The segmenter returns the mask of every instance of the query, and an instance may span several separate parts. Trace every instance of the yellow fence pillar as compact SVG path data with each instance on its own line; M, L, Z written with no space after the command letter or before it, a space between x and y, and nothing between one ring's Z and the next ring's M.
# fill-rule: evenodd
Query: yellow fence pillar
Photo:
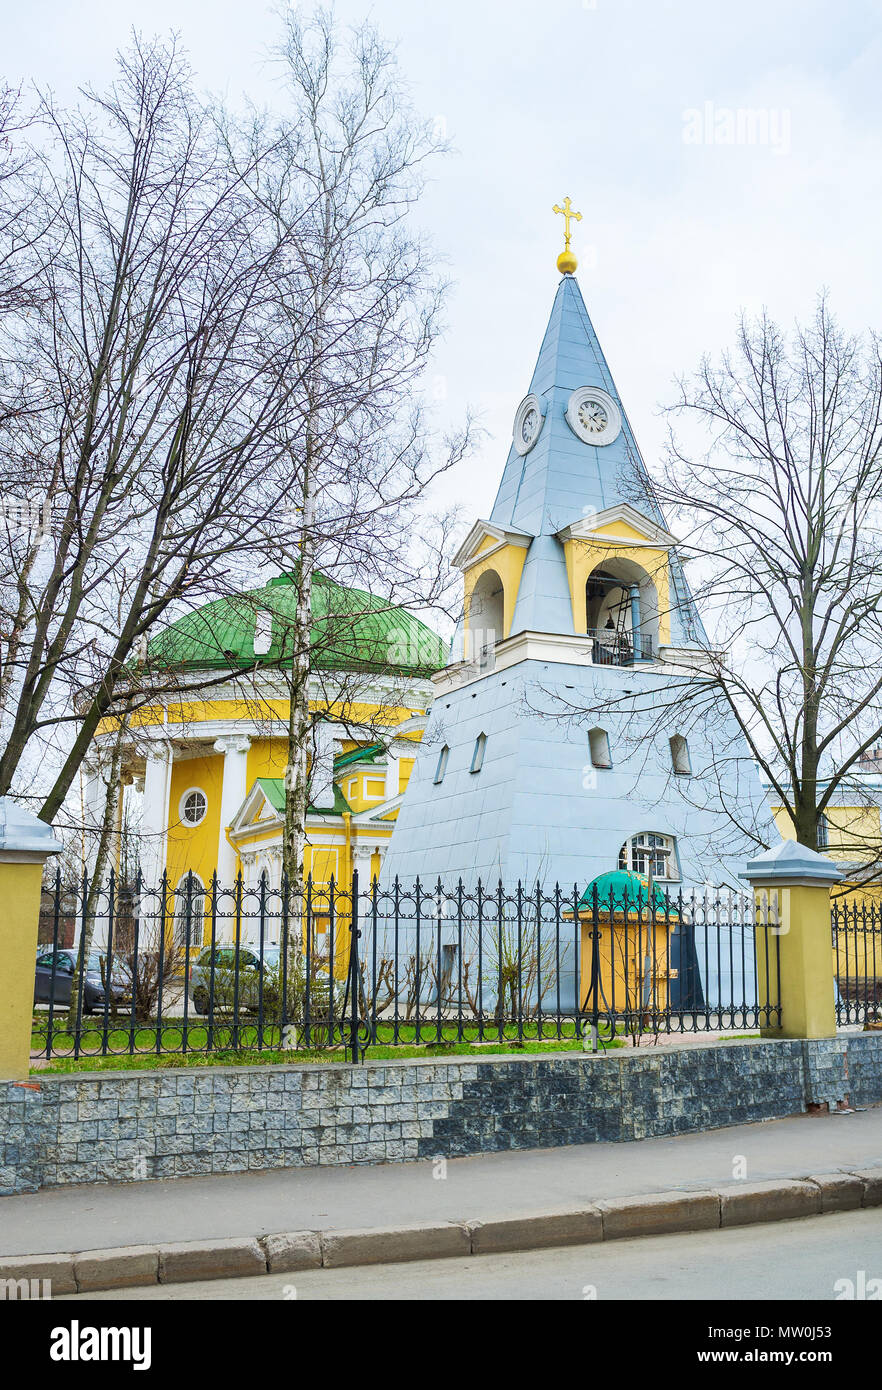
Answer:
M835 980L833 971L830 890L843 876L833 861L789 839L749 862L743 876L749 881L756 899L756 942L758 993L762 1036L809 1039L836 1035ZM780 1004L780 1024L774 1010Z
M61 845L55 840L51 827L6 797L0 799L0 997L0 1080L17 1080L27 1077L29 1070L42 869L48 856L61 850Z

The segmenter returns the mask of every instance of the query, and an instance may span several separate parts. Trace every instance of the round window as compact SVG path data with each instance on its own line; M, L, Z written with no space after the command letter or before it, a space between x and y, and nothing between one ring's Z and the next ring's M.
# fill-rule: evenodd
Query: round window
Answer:
M198 789L190 789L182 796L180 804L180 817L183 823L189 826L196 826L203 820L207 809L207 799L204 793Z

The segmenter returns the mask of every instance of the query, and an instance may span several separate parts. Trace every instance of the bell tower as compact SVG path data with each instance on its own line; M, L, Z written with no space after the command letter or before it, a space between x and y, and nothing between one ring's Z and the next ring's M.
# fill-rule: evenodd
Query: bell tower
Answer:
M464 582L463 618L447 668L434 677L437 692L419 757L406 792L382 878L503 881L584 886L598 874L621 867L649 873L674 891L708 883L733 883L752 842L738 827L769 821L759 781L732 718L717 706L677 727L677 682L694 681L708 642L679 557L575 277L569 230L576 215L568 199L553 210L564 217L565 247L556 264L561 274L529 388L514 413L512 440L490 516L475 521L454 558ZM726 740L728 776L722 780L712 740Z

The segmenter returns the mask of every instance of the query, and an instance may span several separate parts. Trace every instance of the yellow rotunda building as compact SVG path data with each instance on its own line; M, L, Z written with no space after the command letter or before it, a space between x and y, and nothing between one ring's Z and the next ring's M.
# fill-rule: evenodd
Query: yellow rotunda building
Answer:
M164 671L167 693L128 717L122 736L120 823L136 825L137 857L145 886L160 883L164 872L173 891L189 873L205 888L215 873L221 885L231 885L241 871L245 887L281 882L291 663L285 653L285 636L293 621L298 589L293 576L281 574L260 589L212 602L178 620L149 643L148 658L152 672ZM349 877L355 868L367 879L379 872L433 696L432 676L446 661L446 647L438 635L411 613L319 574L313 579L309 694L314 727L305 869L318 882ZM118 720L104 721L83 771L83 824L100 825L113 744L120 735Z

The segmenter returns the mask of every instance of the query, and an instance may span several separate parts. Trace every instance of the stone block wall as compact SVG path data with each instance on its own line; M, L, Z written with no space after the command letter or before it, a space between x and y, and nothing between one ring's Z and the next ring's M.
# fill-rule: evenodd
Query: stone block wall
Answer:
M851 1099L860 1105L882 1102L882 1035L860 1034L813 1042L777 1040L547 1056L433 1059L349 1065L253 1066L121 1073L48 1075L36 1082L0 1084L0 1193L6 1194L62 1184L125 1181L302 1166L389 1162L669 1135L802 1113L809 1104Z

